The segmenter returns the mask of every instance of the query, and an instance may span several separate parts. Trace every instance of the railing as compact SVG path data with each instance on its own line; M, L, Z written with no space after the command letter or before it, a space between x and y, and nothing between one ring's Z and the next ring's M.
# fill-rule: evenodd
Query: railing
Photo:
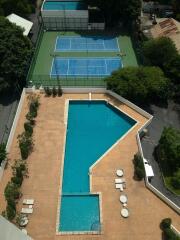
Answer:
M32 75L36 62L38 53L40 48L41 42L43 35L43 25L42 23L39 29L38 35L35 48L32 58L30 66L28 72L26 79L26 81L28 85L33 85L31 84L30 83L32 77Z
M80 87L106 87L106 84L104 76L99 75L98 77L91 77L87 75L88 76L80 77L76 76L78 77L72 76L74 77L68 76L60 77L58 76L54 77L50 77L50 75L32 75L30 79L31 83L37 87L38 89L41 85L43 87L48 87L58 86L65 87L71 87L75 88Z

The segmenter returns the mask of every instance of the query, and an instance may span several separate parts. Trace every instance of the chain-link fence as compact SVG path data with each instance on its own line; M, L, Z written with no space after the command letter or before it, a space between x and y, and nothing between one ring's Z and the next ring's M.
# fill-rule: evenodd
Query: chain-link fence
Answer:
M106 87L106 82L104 76L92 77L87 76L81 77L74 77L76 76L70 77L71 76L60 77L58 76L50 77L50 75L32 75L31 79L30 77L29 85L35 85L36 87L45 86L49 86L49 87L53 86L72 87Z

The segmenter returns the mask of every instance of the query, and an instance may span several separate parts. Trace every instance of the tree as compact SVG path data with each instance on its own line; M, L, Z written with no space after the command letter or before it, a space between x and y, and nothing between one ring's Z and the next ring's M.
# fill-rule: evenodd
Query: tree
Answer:
M23 36L23 30L19 27L18 27L14 24L10 23L8 20L3 17L0 17L0 58L1 59L0 66L0 91L1 91L7 88L12 88L17 86L17 84L21 86L25 84L25 81L27 72L30 62L33 50L32 45L30 41L27 37Z
M112 25L115 23L117 26L117 22L120 21L124 22L126 25L126 23L130 23L138 18L139 15L140 17L141 5L141 1L139 0L125 0L127 1L121 0L110 0L112 1L106 0L86 0L88 4L92 6L96 6L100 8L104 14L106 22L108 25Z
M34 12L36 3L35 0L15 0L17 1L11 0L1 0L0 3L0 8L2 12L1 16L2 15L6 15L4 16L11 14L12 12L19 15L23 17L27 17L30 13Z
M143 51L145 58L145 59L149 65L152 65L162 67L160 68L165 69L165 66L169 63L176 57L177 57L178 53L176 48L175 45L170 38L166 37L162 37L155 39L146 41L143 46Z
M111 74L111 76L106 79L108 88L122 96L138 104L147 104L156 100L160 101L164 101L167 99L168 93L168 81L165 77L161 69L160 69L156 67L127 67L116 71Z
M162 166L166 169L168 169L168 172L173 173L177 171L180 166L180 160L179 162L180 156L180 131L179 131L172 127L165 127L162 133L161 137L159 141L158 148L158 158Z
M1 164L6 158L7 157L6 146L3 142L1 145L0 143L0 167L1 165Z
M170 62L165 63L165 72L168 77L172 80L174 84L180 84L180 56L179 54L173 58L172 59Z

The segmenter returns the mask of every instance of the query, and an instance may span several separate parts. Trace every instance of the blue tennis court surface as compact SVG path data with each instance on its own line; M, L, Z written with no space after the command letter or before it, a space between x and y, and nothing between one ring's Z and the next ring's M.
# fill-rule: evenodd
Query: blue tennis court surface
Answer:
M50 75L52 76L50 77L63 76L83 77L86 76L94 77L103 76L108 76L115 70L122 67L122 64L121 59L116 57L112 58L63 58L59 57L54 59L53 59L51 71Z
M120 51L119 48L118 40L117 38L109 37L96 37L90 36L92 37L87 36L85 37L57 37L56 42L55 51L97 51L99 52L104 51L109 51L116 52Z

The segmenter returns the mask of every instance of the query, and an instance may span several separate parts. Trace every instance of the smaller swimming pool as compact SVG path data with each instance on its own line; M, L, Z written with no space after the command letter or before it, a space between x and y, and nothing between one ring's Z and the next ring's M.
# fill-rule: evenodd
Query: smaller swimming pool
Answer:
M87 10L87 5L82 2L78 1L46 1L43 6L43 10Z

